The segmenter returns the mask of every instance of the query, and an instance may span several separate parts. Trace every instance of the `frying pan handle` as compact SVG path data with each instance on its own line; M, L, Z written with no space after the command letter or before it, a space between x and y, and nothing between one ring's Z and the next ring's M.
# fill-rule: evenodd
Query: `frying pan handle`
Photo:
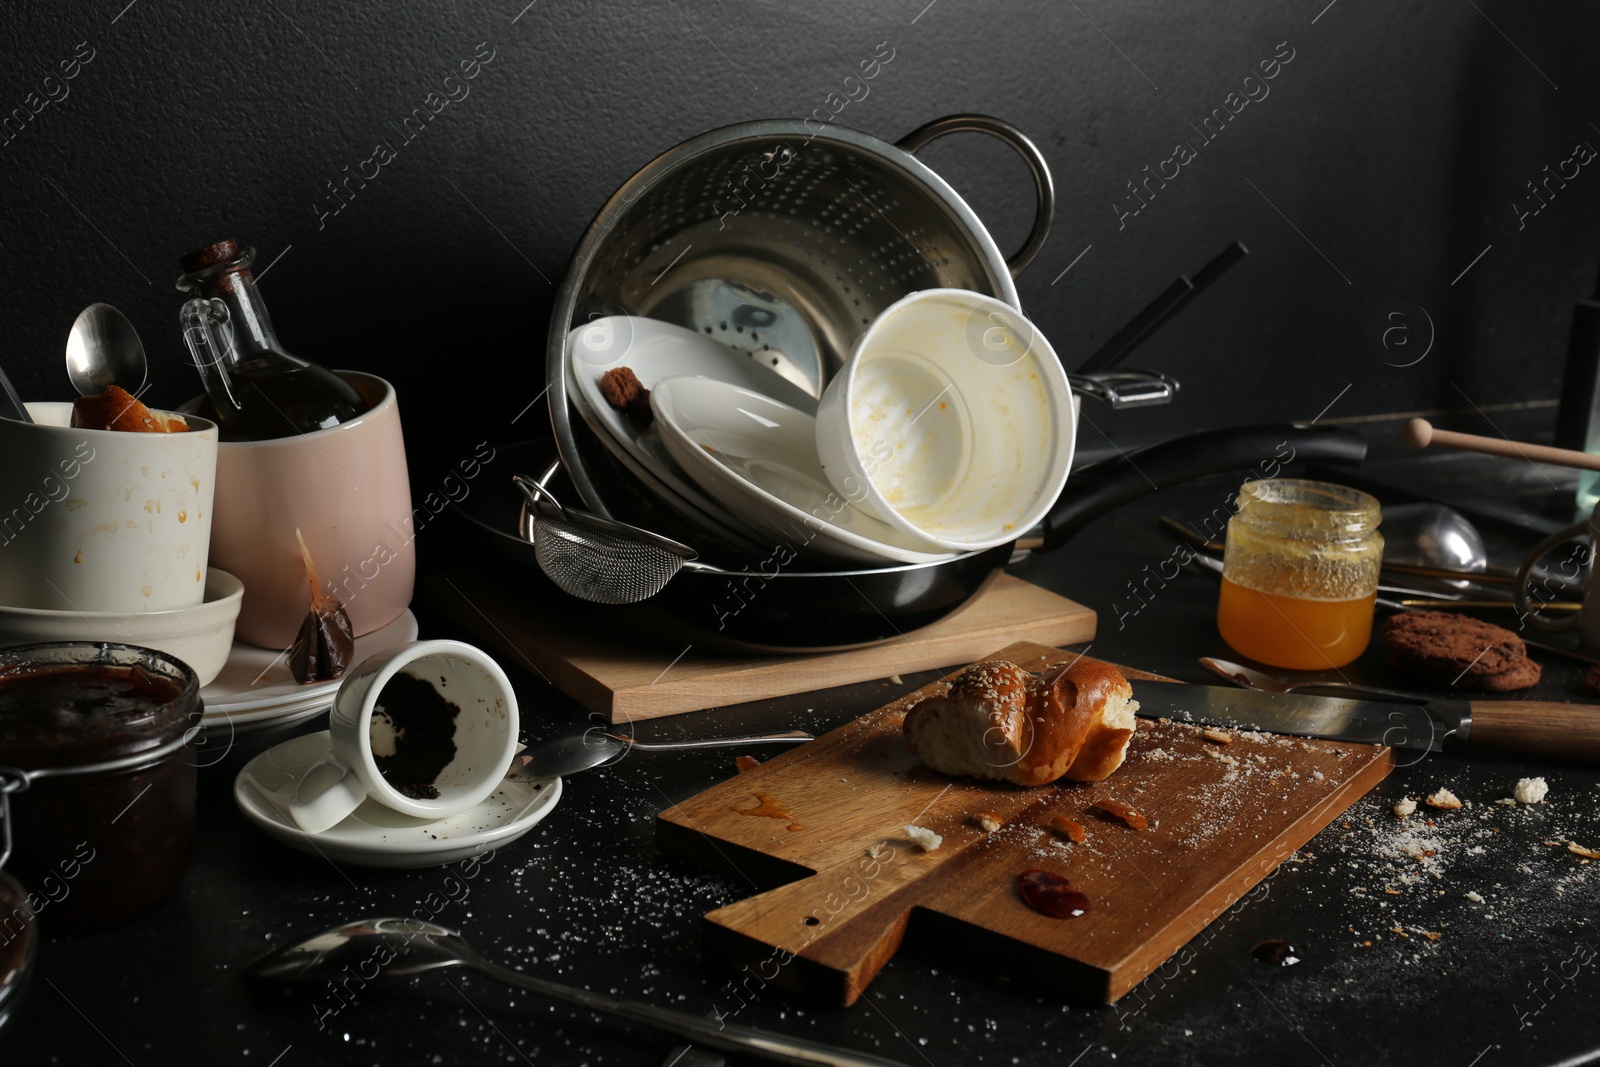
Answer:
M1364 460L1368 443L1358 432L1345 428L1316 428L1279 423L1214 430L1184 436L1126 455L1117 456L1077 472L1044 522L1043 550L1058 547L1095 519L1146 494L1208 475L1249 468L1257 477L1273 477L1287 462L1309 460L1354 466Z
M936 139L955 132L980 132L996 137L1014 149L1027 164L1034 179L1036 198L1036 213L1032 229L1020 249L1005 260L1013 278L1019 276L1034 260L1046 241L1053 219L1055 208L1055 196L1052 177L1046 160L1032 141L1013 125L1000 119L980 114L959 114L936 119L913 131L897 142L897 147L912 155Z

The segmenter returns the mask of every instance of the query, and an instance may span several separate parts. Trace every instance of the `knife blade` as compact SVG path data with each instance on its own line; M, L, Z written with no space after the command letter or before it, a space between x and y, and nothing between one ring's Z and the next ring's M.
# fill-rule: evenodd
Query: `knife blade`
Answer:
M1589 764L1600 764L1600 707L1568 703L1519 699L1471 700L1437 699L1415 704L1139 680L1132 683L1139 715L1192 723L1382 745L1436 753L1448 739L1451 745Z
M1465 742L1471 731L1471 705L1463 701L1431 701L1426 704L1389 702L1292 693L1280 693L1171 682L1132 681L1139 717L1164 718L1186 723L1371 744L1431 752L1439 752L1446 737Z

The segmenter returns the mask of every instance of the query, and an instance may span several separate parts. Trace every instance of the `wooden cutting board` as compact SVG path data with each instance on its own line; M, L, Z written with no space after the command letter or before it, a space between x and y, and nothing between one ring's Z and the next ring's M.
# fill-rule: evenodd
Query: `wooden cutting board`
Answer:
M1124 765L1105 782L1025 788L944 777L919 766L899 732L906 708L942 684L937 682L659 813L656 838L663 850L779 887L707 914L706 943L713 955L761 980L847 1006L855 1001L908 935L985 967L1043 974L1064 998L1108 1004L1125 994L1386 775L1392 766L1388 748L1257 734L1230 734L1232 743L1219 745L1194 727L1141 719ZM1059 873L1089 898L1089 911L1076 919L1050 919L1024 905L1015 887L1015 875L1032 867ZM1022 642L992 655L1036 671L1073 654ZM1139 832L1095 807L1103 799L1121 800L1149 818L1149 830ZM1087 842L1072 845L1048 824L1058 814L1087 827ZM943 846L925 853L907 839L906 823L943 834ZM1000 830L985 834L974 817L987 809L1005 822ZM1156 677L1124 669L1129 677Z
M969 604L950 617L882 645L842 652L764 657L713 654L641 644L638 640L588 629L571 618L531 606L515 592L481 574L461 573L436 576L423 584L427 601L502 655L536 671L563 692L614 723L636 721L771 698L966 663L994 648L1025 637L1060 646L1094 639L1096 616L1092 609L1010 575L1001 574Z

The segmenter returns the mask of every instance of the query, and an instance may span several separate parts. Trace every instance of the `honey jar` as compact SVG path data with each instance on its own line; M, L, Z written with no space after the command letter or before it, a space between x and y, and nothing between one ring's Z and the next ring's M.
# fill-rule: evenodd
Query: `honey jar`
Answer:
M1346 487L1308 480L1276 479L1245 482L1238 495L1238 511L1229 522L1217 624L1223 638L1235 652L1262 663L1288 669L1317 670L1346 666L1360 656L1370 641L1383 547L1380 504L1373 496Z

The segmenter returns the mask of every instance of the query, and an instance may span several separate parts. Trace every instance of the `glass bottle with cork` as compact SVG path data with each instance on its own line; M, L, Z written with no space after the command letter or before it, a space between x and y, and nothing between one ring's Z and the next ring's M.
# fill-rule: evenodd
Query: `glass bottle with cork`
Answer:
M360 415L367 407L352 385L323 367L289 354L278 340L252 272L253 248L240 249L234 240L226 240L206 246L179 258L185 272L176 285L191 298L179 309L183 337L201 375L207 395L200 413L218 423L220 441L260 441L330 428Z
M1231 649L1261 663L1292 669L1315 670L1341 667L1355 661L1370 643L1383 545L1380 502L1368 494L1335 484L1293 479L1247 481L1238 494L1239 509L1228 525L1217 626Z

